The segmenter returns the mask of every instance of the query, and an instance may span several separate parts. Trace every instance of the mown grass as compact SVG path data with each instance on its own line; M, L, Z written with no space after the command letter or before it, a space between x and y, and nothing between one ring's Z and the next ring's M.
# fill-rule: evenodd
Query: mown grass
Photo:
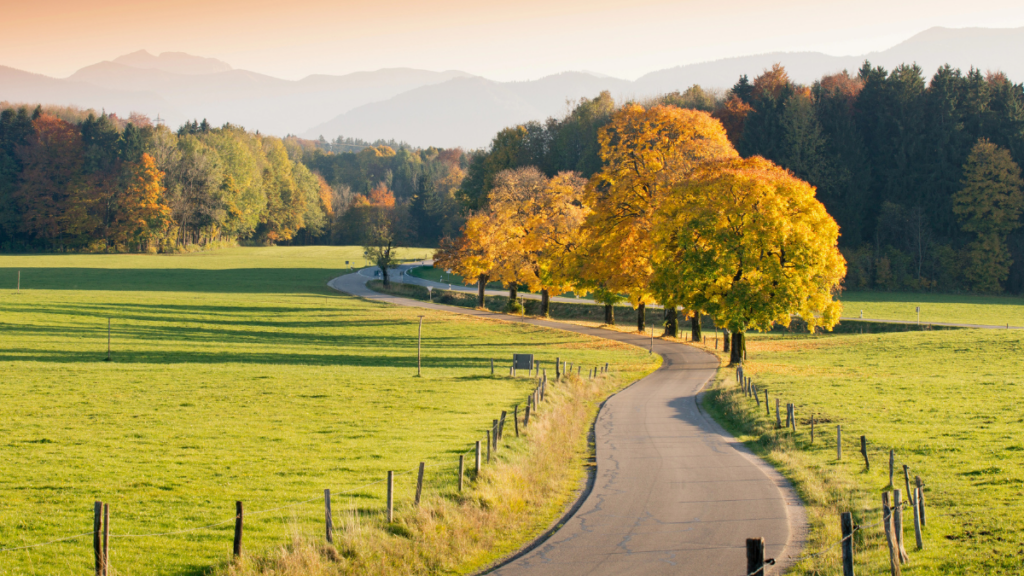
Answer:
M805 554L824 554L800 563L793 574L840 574L839 512L853 511L856 524L867 526L881 521L881 493L888 489L888 450L896 450L895 488L904 489L903 464L925 481L927 520L923 551L915 551L912 515L905 515L906 540L911 562L902 569L908 575L1024 574L1024 509L1019 505L1024 489L1021 399L1024 392L1018 358L1024 347L1019 331L957 330L855 335L803 336L762 335L750 337L746 370L763 396L760 407L735 386L731 369L724 370L717 386L707 394L705 405L735 434L794 480L808 509L812 530ZM857 574L889 574L888 553L877 525L857 533ZM797 433L775 430L774 399L795 403L798 420ZM859 436L866 435L871 466L867 471L859 450ZM836 461L836 425L843 426L843 461ZM765 417L763 391L768 390L773 416ZM815 442L810 444L809 426L812 413L817 421Z
M0 311L0 452L0 548L30 545L91 531L93 500L111 504L111 561L116 574L204 574L228 566L235 499L244 501L247 513L244 547L253 557L275 550L298 534L322 534L322 490L331 487L337 516L368 527L381 520L386 470L396 470L396 499L401 506L413 497L415 464L426 461L428 488L440 495L454 486L458 454L466 453L500 412L522 402L534 384L530 379L489 378L489 359L526 351L549 363L557 356L619 365L618 383L654 368L646 353L569 333L388 306L336 294L325 283L362 255L360 248L242 248L183 256L0 256ZM91 539L82 539L0 554L0 574L83 574L92 569ZM504 550L526 541L537 528L532 524L495 535L493 549ZM424 378L415 378L417 317L424 313ZM490 558L478 548L470 556L446 557L452 571ZM213 528L169 536L130 538L124 536L177 531L227 521ZM113 362L106 362L107 318L112 320ZM403 537L398 529L378 533L377 543ZM22 291L14 292L15 271L22 270ZM564 490L549 501L568 497Z

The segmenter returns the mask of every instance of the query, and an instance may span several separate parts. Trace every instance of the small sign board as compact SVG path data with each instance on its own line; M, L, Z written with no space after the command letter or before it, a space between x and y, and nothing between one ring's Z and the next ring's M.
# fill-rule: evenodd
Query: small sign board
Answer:
M515 369L532 370L533 368L533 354L513 354L513 365Z

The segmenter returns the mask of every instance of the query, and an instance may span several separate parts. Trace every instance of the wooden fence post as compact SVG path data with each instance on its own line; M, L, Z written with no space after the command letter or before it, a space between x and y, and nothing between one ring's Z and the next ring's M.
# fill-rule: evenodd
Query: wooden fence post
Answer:
M109 538L110 534L109 519L109 503L103 503L103 525L102 548L102 572L103 576L108 576L110 563L109 552Z
M605 373L608 373L609 369L609 364L607 363L605 363L604 370Z
M766 416L770 417L770 407L769 403L768 390L765 390L765 400L766 412Z
M103 567L102 558L101 538L102 524L102 502L95 500L94 507L93 545L94 549L95 571L96 576L103 576L102 571Z
M891 576L901 576L900 564L894 535L893 518L888 491L882 494L882 510L884 531L889 553Z
M520 436L519 429L518 406L518 403L514 407L514 428L515 434L517 438Z
M746 543L747 567L746 574L749 576L764 576L764 538L747 538Z
M758 410L760 406L760 399L758 391L755 384L752 388L753 395L757 404Z
M494 362L493 357L491 360L490 358L491 377L495 376L494 375Z
M915 483L917 490L916 502L919 509L921 527L926 528L926 518L925 499L923 489L923 483L920 476L915 476Z
M842 539L841 543L842 555L843 576L854 576L854 542L853 537L854 531L853 524L852 513L848 512L841 513L841 527Z
M902 466L904 474L906 492L908 495L909 502L916 507L916 497L915 493L911 490L909 480L909 466L905 464Z
M923 542L920 518L918 502L920 498L920 489L915 487L915 494L911 501L913 512L914 526L917 550L923 550Z
M894 532L896 537L897 550L899 558L901 564L906 564L909 560L904 544L903 520L902 513L902 495L900 490L896 489L893 493L894 504L893 513Z
M507 411L502 410L498 426L498 437L499 441L503 439L503 429L506 421Z
M478 477L480 473L481 465L481 444L478 439L475 444L475 476Z
M326 539L328 543L333 543L333 526L331 506L331 496L329 488L324 490L325 506L325 523Z
M531 406L529 402L528 402L525 410L524 421L524 428L528 427L528 425L530 417Z
M418 507L420 503L421 499L422 490L425 465L425 462L420 462L419 465L417 481L414 505Z
M777 428L781 428L780 405L780 399L776 397L776 404L775 402L776 412L776 420Z
M491 442L492 444L491 435L491 430L486 430L487 438L487 447L486 460L489 465L491 458Z
M889 456L889 488L895 488L893 483L894 479L894 475L895 457L894 449L890 449ZM909 498L909 491L908 496Z
M464 454L459 455L458 480L458 490L460 493L463 491L464 483Z
M241 555L242 547L243 525L244 516L243 509L243 503L240 501L236 501L236 510L235 527L233 545L233 556L237 558Z
M394 518L393 514L394 494L393 487L394 471L388 471L387 476L387 490L386 513L388 522L392 523Z
M836 425L837 435L837 460L842 460L842 450L841 429L841 425Z
M555 372L556 380L561 378L562 368L561 361L560 357L556 357L555 368Z
M860 438L861 446L861 451L865 461L865 469L868 470L870 469L870 465L867 452L866 443L866 436L862 435Z
M794 434L796 433L796 423L795 408L795 404L790 404L791 427Z
M499 420L497 419L492 420L491 438L493 445L494 451L496 452L498 447L499 435Z

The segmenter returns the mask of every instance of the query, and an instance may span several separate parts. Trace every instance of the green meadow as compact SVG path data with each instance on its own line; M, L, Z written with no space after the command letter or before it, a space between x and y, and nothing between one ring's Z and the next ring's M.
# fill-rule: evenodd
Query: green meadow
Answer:
M111 511L111 563L115 574L205 574L224 567L230 556L235 500L246 507L245 550L272 550L299 533L322 534L324 488L332 489L335 513L377 517L383 513L386 471L396 470L396 502L411 501L417 463L426 462L428 490L453 490L458 454L467 454L501 411L523 403L535 383L531 378L489 377L490 358L506 369L513 352L532 352L544 363L558 356L589 365L607 362L620 368L623 381L653 369L655 361L644 352L564 332L373 303L338 294L325 283L352 266L364 266L359 247L241 248L179 256L107 255L0 256L0 549L24 547L89 533L94 500L108 501ZM0 574L85 574L92 567L91 536L0 553ZM423 378L416 378L417 315L423 314ZM111 323L112 362L107 362L107 321ZM409 250L403 258L422 258L430 252ZM19 269L22 291L14 289Z
M902 464L909 465L911 482L919 474L925 483L926 521L923 550L916 550L910 507L904 521L909 563L902 568L905 575L1024 574L1024 506L1024 441L1020 435L1024 424L1024 386L1019 359L1024 350L1024 336L1019 330L956 330L814 336L756 335L749 340L746 372L758 387L762 405L739 393L730 374L708 395L707 404L730 429L794 480L808 508L812 531L805 555L822 554L799 564L794 574L841 574L839 512L853 511L855 523L867 527L856 535L856 574L889 574L888 555L880 527L881 493L889 488L888 453L895 449L895 488L905 491ZM775 430L774 399L796 404L797 432ZM836 425L843 426L843 460L836 460ZM870 469L865 467L859 444L862 434L867 440ZM765 416L763 391L769 392L772 417ZM810 443L810 419L816 420L816 438Z

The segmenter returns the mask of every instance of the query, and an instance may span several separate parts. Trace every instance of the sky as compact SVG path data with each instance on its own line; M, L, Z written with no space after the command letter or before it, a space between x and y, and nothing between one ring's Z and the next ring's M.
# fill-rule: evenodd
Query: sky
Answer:
M502 81L529 80L568 70L584 70L632 80L650 71L722 58L777 51L817 51L836 56L859 55L886 49L932 26L1013 28L1024 26L1024 3L1019 0L843 0L734 0L730 2L641 0L453 0L442 2L427 0L290 0L39 0L6 2L0 13L0 65L62 78L82 67L142 49L155 54L172 51L217 58L239 68L288 79L299 79L311 74L337 74L397 67L463 71Z

